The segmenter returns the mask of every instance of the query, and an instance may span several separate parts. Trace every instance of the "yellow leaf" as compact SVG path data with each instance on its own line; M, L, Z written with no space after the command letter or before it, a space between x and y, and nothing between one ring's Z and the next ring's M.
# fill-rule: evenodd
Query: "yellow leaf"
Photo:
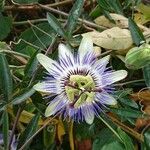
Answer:
M24 110L23 110L19 118L19 120L20 122L28 124L30 121L34 116L34 114L26 111ZM13 109L11 107L7 107L9 108L7 109L10 114L14 117L15 117L14 112L13 114ZM42 119L39 119L39 124L40 126L43 122Z
M69 124L69 138L70 146L71 150L74 150L74 144L73 131L73 121L70 121Z
M65 131L63 123L61 119L60 119L57 126L57 133L59 142L62 143L62 136L65 135Z
M143 12L143 15L146 17L144 18L149 18L150 20L150 6L146 5L145 5L142 3L141 3L137 6L138 12L139 10L142 14Z
M28 124L32 118L33 118L35 114L31 113L27 111L23 110L19 118L19 122ZM40 117L38 124L38 125L42 125L46 123L45 122L49 121L50 118L49 118L43 121ZM9 114L13 117L15 117L15 115L14 115L12 107L8 107L7 111L8 111ZM53 119L52 123L55 124L57 124L58 121L55 119Z
M139 13L135 13L134 16L134 20L135 22L143 25L144 24L150 21L150 18L146 18L143 14Z

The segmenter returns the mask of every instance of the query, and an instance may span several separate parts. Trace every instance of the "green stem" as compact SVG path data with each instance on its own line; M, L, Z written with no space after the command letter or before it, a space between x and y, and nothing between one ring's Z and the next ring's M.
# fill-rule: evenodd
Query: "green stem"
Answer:
M104 120L100 115L99 118L111 131L116 135L116 138L117 136L119 140L123 143L123 141L116 131Z
M20 66L10 65L9 64L9 68L14 69L20 69L25 68L25 65Z
M21 56L27 58L28 58L30 57L24 54L19 53L11 50L1 50L0 48L0 53L7 53L16 55Z
M53 121L52 120L58 115L56 115L53 117L48 121L40 128L30 137L28 139L22 146L19 150L24 150L24 149L32 140L36 135L40 132L49 124L51 124L49 123Z
M47 19L45 18L41 19L37 19L31 20L27 21L29 20L25 21L21 21L15 22L17 21L13 22L13 25L17 25L15 26L20 25L29 24L29 21L34 24L35 23L43 22L47 22Z
M142 82L146 80L142 79L138 79L140 80L135 80L122 83L114 84L114 86L121 86L129 84L138 82Z

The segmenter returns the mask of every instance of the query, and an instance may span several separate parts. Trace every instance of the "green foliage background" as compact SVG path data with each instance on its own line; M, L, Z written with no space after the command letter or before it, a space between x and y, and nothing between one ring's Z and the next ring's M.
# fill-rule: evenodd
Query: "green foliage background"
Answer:
M149 89L150 85L150 45L146 49L145 44L142 48L142 55L137 62L137 55L131 55L130 59L125 57L130 48L136 48L138 53L139 47L144 43L149 44L150 38L150 32L145 35L139 24L148 32L149 31L150 9L150 5L149 1L133 0L123 0L72 0L52 1L44 0L17 0L11 1L0 0L0 135L2 135L3 144L0 145L0 149L8 150L12 149L11 146L14 142L13 137L15 134L17 145L17 149L40 150L70 149L87 150L91 149L96 150L134 150L132 149L146 150L150 149L150 131L149 127L150 119L150 93ZM115 97L118 102L117 107L110 107L110 112L105 115L101 114L100 119L96 119L92 125L88 125L85 123L74 123L62 120L58 117L54 118L45 118L44 113L48 102L42 98L43 94L35 91L32 87L44 76L44 69L38 63L36 56L38 53L42 53L54 59L57 59L57 46L62 41L70 46L71 50L76 50L80 44L81 38L81 34L95 30L100 33L109 29L109 27L97 24L93 21L100 16L105 16L109 22L117 26L114 19L112 18L111 13L122 15L128 19L128 28L132 36L133 44L129 49L120 51L103 48L100 56L111 54L111 64L114 69L124 69L128 71L128 77L121 83L117 83ZM137 21L135 15L141 16L140 23ZM132 67L127 65L128 62ZM144 17L144 22L141 21Z

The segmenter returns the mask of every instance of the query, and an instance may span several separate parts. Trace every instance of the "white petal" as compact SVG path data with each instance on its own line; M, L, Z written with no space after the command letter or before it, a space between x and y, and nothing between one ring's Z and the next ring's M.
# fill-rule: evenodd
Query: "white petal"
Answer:
M100 103L110 105L116 105L117 103L116 99L106 92L102 92L98 94L97 98L99 99Z
M59 66L59 64L57 64L57 62L46 56L42 54L38 54L37 57L38 60L43 67L50 73L52 73L54 70L56 74L56 72L59 73L62 71L58 70L62 68L57 69L59 68L54 66Z
M102 81L103 79L102 83L103 81L102 85L103 87L109 85L110 85L125 78L127 75L127 71L123 70L118 70L120 71L116 71L111 73L107 73L102 76Z
M37 91L49 93L57 93L57 90L56 83L52 83L51 81L49 82L44 82L38 83L32 87Z
M48 106L46 109L45 114L46 117L48 117L56 113L56 106L61 102L58 100L56 101L52 101ZM60 107L60 109L61 109L61 108Z
M68 102L67 97L63 94L56 96L50 103L46 109L45 114L46 117L53 115L59 111L63 108L65 107Z
M101 75L105 70L108 63L109 63L110 55L104 57L103 58L98 60L98 61L95 62L94 66L95 70L96 68Z
M72 60L73 58L73 56L70 49L65 45L61 43L61 45L60 43L58 47L59 53L59 58L66 58L64 57L69 56Z
M37 91L44 92L50 92L48 91L47 90L46 85L48 85L44 82L40 82L42 83L38 83L32 87Z
M83 58L85 55L86 54L88 53L86 52L93 52L94 51L93 48L93 42L91 37L89 36L84 36L80 44L78 51L80 59L80 62L82 62Z
M70 49L63 44L59 44L58 48L59 52L59 61L62 67L65 69L71 66L73 66L74 62L73 53L72 55L71 50L68 50Z
M3 144L3 134L0 134L0 145Z
M84 108L83 112L84 110L84 117L87 124L92 124L94 120L94 114L93 110L87 109L89 108Z

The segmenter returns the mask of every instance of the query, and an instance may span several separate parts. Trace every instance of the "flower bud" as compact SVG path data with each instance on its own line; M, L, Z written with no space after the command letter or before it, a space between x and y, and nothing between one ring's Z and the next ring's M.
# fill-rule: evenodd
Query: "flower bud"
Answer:
M129 50L125 58L125 64L127 68L132 69L139 69L143 67L148 64L150 64L150 46L149 44L145 44L145 43L139 47L135 47Z

